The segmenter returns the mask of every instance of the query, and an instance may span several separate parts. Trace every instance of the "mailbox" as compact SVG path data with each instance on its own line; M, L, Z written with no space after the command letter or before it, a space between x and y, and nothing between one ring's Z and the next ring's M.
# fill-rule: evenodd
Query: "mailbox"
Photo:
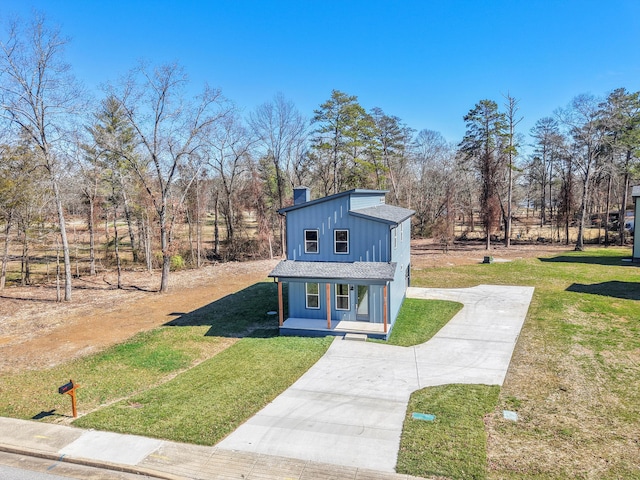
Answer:
M59 394L63 394L68 392L72 390L75 387L72 381L70 381L70 382L64 385L60 386L58 390Z
M67 394L71 397L72 405L72 411L74 418L77 417L76 398L76 389L80 387L80 384L75 384L71 378L69 383L63 385L58 388L59 394Z

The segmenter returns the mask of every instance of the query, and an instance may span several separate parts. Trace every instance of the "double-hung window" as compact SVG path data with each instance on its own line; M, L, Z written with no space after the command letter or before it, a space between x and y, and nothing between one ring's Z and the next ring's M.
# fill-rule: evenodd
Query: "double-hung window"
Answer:
M318 245L319 241L318 239L319 235L319 230L304 230L305 242L305 253L319 253Z
M305 283L306 303L306 308L311 309L320 309L319 299L320 298L319 285L318 283Z
M349 293L349 285L345 284L336 284L335 289L335 302L336 310L350 310Z
M339 254L349 254L349 230L334 230L334 253Z

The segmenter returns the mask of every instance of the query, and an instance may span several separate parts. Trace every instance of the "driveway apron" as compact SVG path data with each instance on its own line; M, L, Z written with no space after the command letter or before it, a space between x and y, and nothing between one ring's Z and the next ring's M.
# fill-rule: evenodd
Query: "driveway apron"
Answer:
M464 306L429 342L413 347L401 347L367 342L349 341L337 337L323 357L295 383L272 402L217 445L222 449L244 451L347 466L394 472L406 409L411 393L424 387L456 383L502 385L518 335L524 322L533 293L533 287L497 286L482 285L460 289L408 288L408 298L439 299L461 302Z

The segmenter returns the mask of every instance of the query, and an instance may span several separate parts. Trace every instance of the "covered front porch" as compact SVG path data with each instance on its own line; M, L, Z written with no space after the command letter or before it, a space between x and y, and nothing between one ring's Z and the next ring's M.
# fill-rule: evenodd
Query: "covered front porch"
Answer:
M317 319L299 318L287 318L280 326L280 332L284 335L309 336L325 336L329 335L340 336L345 335L350 333L367 335L368 338L383 339L387 339L388 333L388 328L386 324L364 322L360 321L334 320L329 321Z
M315 336L357 334L364 334L368 337L386 339L391 329L389 310L389 283L393 280L396 264L383 262L296 262L284 260L278 264L269 276L274 278L278 285L278 315L280 334L286 335ZM288 312L285 312L285 296L283 285L288 283Z

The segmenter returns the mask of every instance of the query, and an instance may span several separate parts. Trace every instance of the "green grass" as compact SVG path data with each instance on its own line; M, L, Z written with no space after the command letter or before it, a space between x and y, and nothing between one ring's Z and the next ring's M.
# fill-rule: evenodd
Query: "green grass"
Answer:
M164 381L223 348L227 339L205 337L207 327L195 327L188 329L179 329L166 327L139 334L126 343L112 347L102 352L49 369L34 371L25 371L15 374L3 375L0 381L0 416L29 419L45 412L50 412L44 419L50 421L61 415L70 415L70 401L67 396L57 394L57 387L72 379L82 387L78 390L78 408L81 413L97 408L104 404L136 393Z
M78 392L78 412L83 415L167 382L201 362L214 356L237 341L241 336L268 337L278 334L277 318L265 313L276 308L277 303L276 287L272 282L261 282L197 310L180 316L165 327L138 334L126 342L103 351L53 368L35 371L24 371L17 374L6 374L0 377L0 415L23 419L37 418L43 421L53 421L70 415L70 401L67 395L59 395L56 388L72 379L81 386Z
M184 442L212 445L218 442L280 394L316 362L329 346L331 338L310 338L279 337L267 339L246 338L207 361L184 373L167 383L85 416L73 423L80 427L130 433Z
M469 385L446 385L446 386L426 388L416 392L411 396L404 424L396 471L400 473L426 477L436 476L455 479L486 479L486 434L484 428L483 417L494 409L498 399L499 386ZM413 412L436 415L434 421L425 421L412 418Z
M640 412L640 268L621 262L631 251L613 248L564 254L552 259L526 259L512 262L413 270L411 279L416 286L461 287L488 284L532 285L536 290L503 387L456 385L424 389L414 394L409 405L397 468L412 475L439 475L450 478L535 479L583 478L634 479L640 470L638 435ZM78 397L80 415L76 425L213 445L285 389L323 354L331 339L277 338L277 319L265 313L276 308L277 297L274 283L264 282L172 321L171 325L136 336L128 342L92 356L44 371L28 371L0 377L0 415L56 421L59 415L70 415L70 400L56 390L70 378L82 385ZM404 305L390 342L404 345L421 343L460 307L410 299ZM434 423L408 419L413 411L437 415ZM518 422L502 419L502 409L517 410Z
M238 292L226 296L210 304L180 316L168 324L172 326L189 327L196 325L205 325L209 327L207 336L243 337L248 336L278 336L277 316L267 315L268 311L276 311L278 307L277 285L270 281L255 284ZM285 283L284 294L288 291Z
M387 343L400 346L412 346L421 344L427 341L436 333L462 308L462 304L455 302L436 300L429 300L413 299L407 298L404 302Z
M481 422L468 426L477 430L473 437L487 435L487 461L481 454L475 458L476 467L470 468L462 458L469 448L465 440L425 447L423 456L411 459L411 473L438 471L454 478L464 469L495 479L622 478L637 478L640 465L637 443L637 433L640 422L640 321L640 268L622 261L630 256L629 249L605 248L563 254L555 258L525 259L511 262L416 270L411 275L415 286L464 287L482 284L534 285L535 291L526 321L515 349L506 381L494 406ZM474 386L456 386L455 402L462 406L472 404L476 395ZM517 410L520 419L515 423L502 418L503 409Z

